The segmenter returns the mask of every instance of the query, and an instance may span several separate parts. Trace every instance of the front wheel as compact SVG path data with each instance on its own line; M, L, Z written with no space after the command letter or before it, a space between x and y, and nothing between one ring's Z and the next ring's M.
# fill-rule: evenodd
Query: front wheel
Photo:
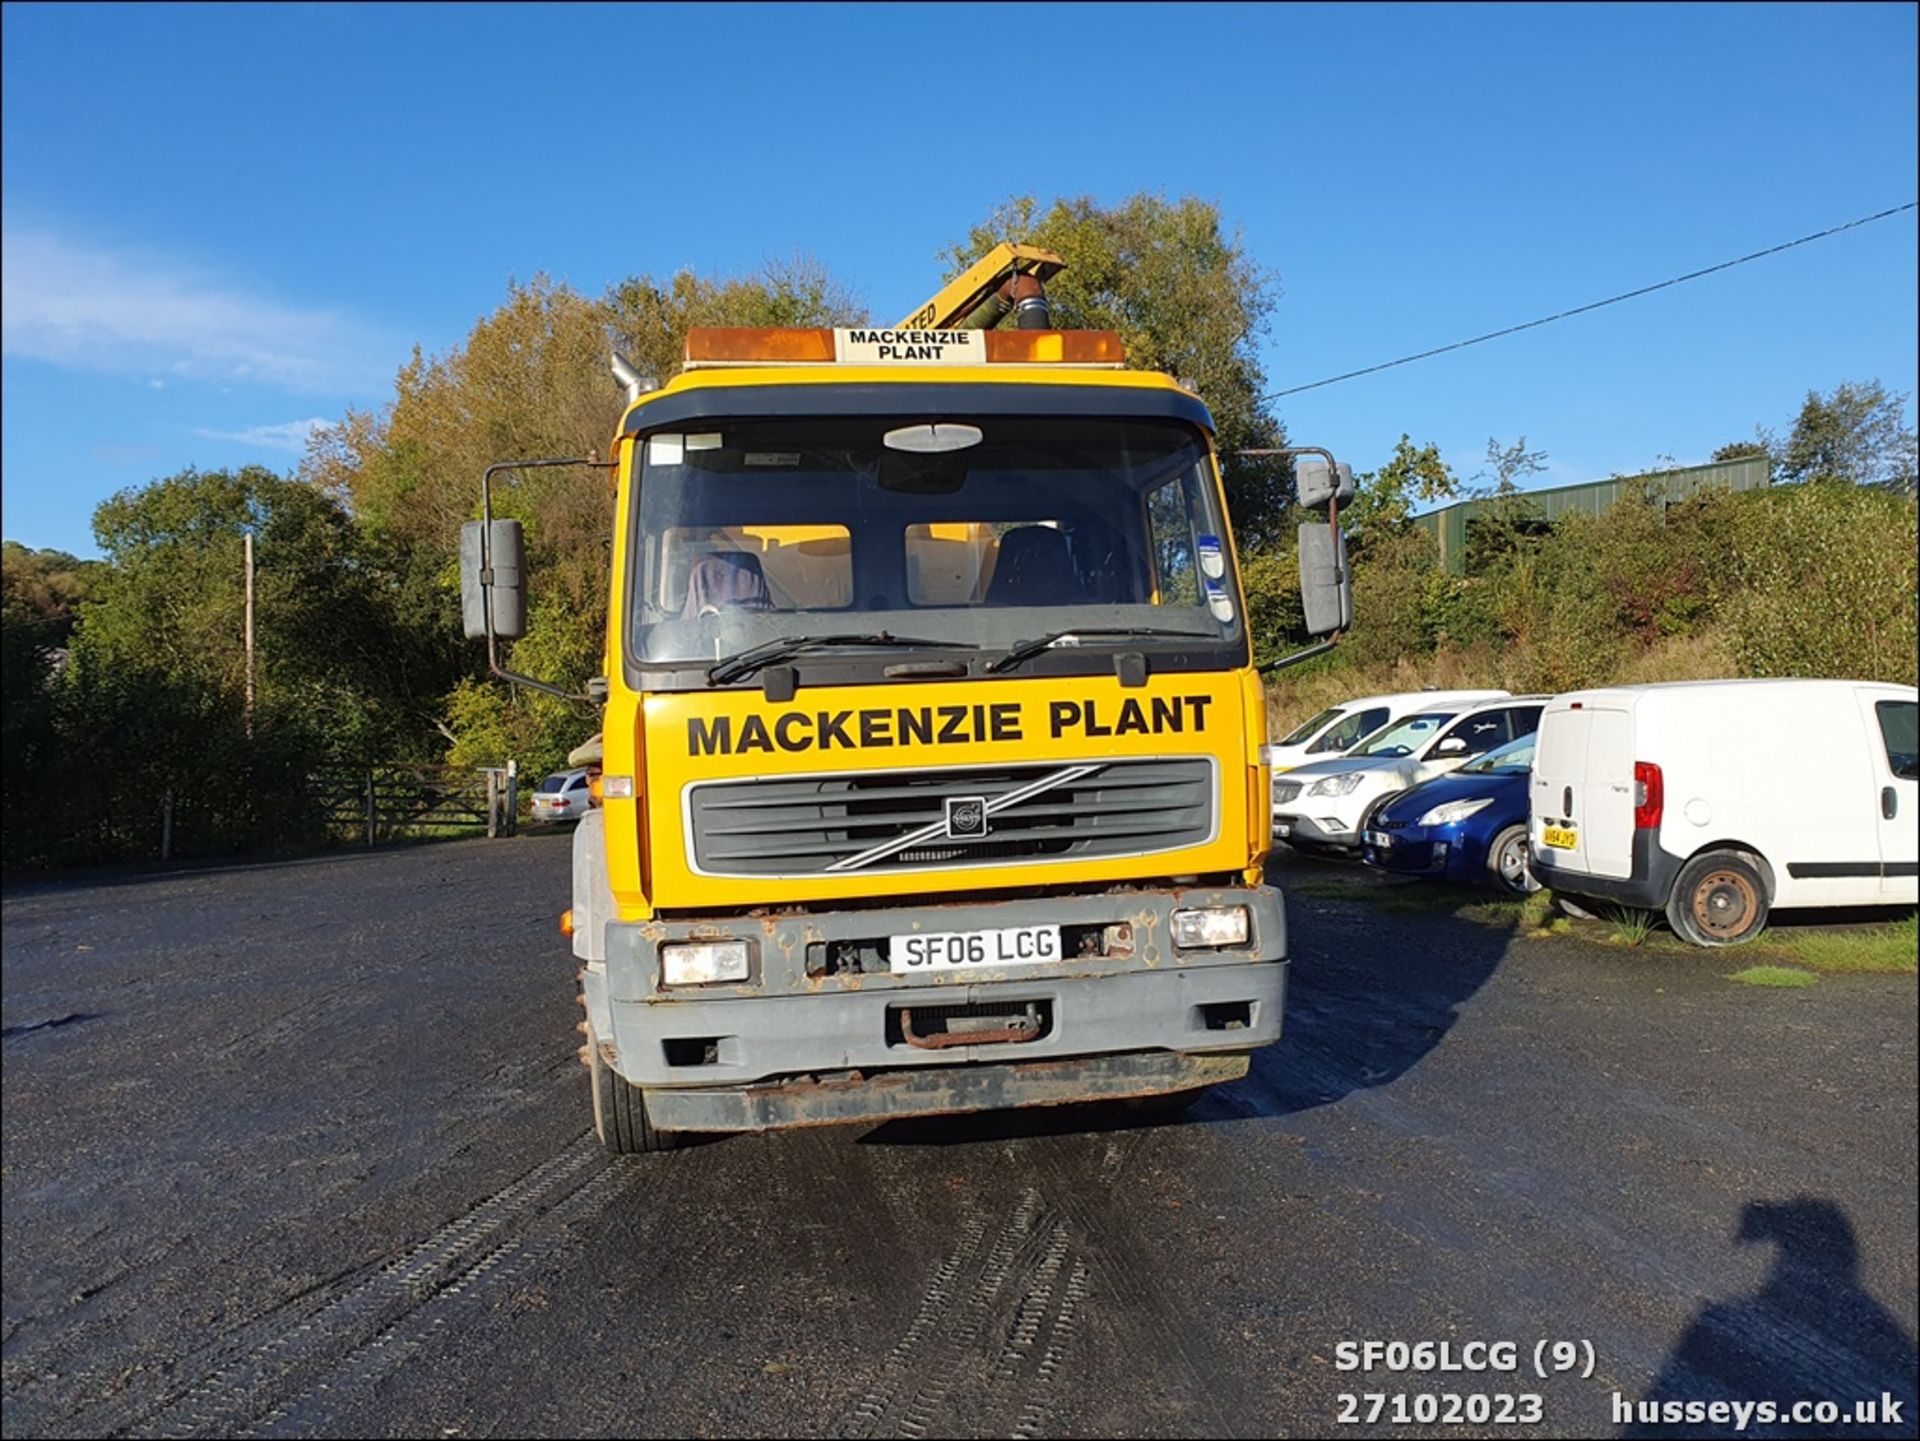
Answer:
M1512 895L1527 895L1542 888L1531 869L1527 825L1513 825L1496 834L1488 852L1487 868L1494 883Z
M1749 858L1734 851L1709 851L1690 860L1681 869L1665 912L1675 933L1700 946L1728 946L1750 941L1763 930L1770 910L1765 880Z
M652 1126L647 1113L643 1091L618 1074L603 1056L597 1039L589 1028L587 1042L595 1130L605 1150L616 1155L653 1153L676 1148L682 1144L682 1133L660 1132Z

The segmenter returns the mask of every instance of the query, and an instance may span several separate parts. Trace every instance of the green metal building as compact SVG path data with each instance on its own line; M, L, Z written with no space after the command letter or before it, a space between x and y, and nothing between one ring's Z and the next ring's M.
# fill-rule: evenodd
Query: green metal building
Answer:
M1770 484L1770 463L1763 455L1562 487L1521 492L1529 514L1551 524L1571 513L1601 514L1643 483L1650 485L1654 493L1670 503L1713 489L1740 491L1763 488ZM1465 571L1467 523L1489 507L1486 500L1466 500L1416 517L1414 523L1435 536L1444 568L1457 575Z

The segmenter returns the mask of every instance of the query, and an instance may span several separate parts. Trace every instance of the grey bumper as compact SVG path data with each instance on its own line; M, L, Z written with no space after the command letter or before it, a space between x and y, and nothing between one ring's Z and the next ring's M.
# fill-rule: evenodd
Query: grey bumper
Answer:
M766 1081L905 1067L946 1067L1157 1051L1190 1054L1245 1052L1278 1039L1285 982L1285 927L1279 892L1263 887L1177 889L813 913L763 918L661 921L607 926L607 959L586 968L586 995L595 1033L612 1041L611 1063L630 1082L649 1088L742 1087ZM1124 922L1132 926L1132 955L1079 955L1046 967L1010 968L981 979L972 971L896 977L884 969L809 976L807 962L826 946L918 932L969 931L1028 924L1059 924L1070 933ZM1024 1004L1041 1006L1048 1026L1036 1039L923 1049L903 1040L900 1010ZM725 936L752 940L758 973L752 983L665 990L659 984L658 946L667 941ZM1213 951L1174 951L1169 936L1172 909L1207 905L1245 905L1252 921L1247 946Z
M1357 849L1363 841L1358 831L1324 828L1316 818L1297 813L1274 810L1273 815L1273 835L1284 841Z

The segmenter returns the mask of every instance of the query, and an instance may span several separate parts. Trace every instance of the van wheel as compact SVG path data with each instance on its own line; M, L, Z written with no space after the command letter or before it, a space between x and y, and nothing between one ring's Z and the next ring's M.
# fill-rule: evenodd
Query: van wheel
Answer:
M1756 867L1742 854L1725 850L1708 852L1690 859L1681 870L1665 912L1674 932L1695 944L1705 946L1737 945L1755 938L1765 926L1769 910L1766 882Z
M1496 885L1512 894L1525 896L1542 888L1531 871L1527 825L1513 825L1497 834L1488 850L1487 868Z
M605 1149L615 1155L654 1153L675 1148L682 1144L682 1133L657 1131L651 1125L646 1110L643 1090L620 1076L604 1058L596 1038L590 1029L587 1035L595 1131Z

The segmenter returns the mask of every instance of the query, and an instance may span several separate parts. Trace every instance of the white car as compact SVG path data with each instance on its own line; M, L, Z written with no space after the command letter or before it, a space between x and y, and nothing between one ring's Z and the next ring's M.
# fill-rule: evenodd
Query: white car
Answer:
M1384 727L1418 711L1503 698L1510 694L1504 689L1443 691L1438 689L1355 698L1322 711L1281 739L1263 748L1263 760L1276 775L1310 763L1339 756Z
M1368 818L1387 799L1412 786L1447 773L1513 739L1534 732L1548 697L1534 696L1421 710L1368 738L1343 757L1299 767L1273 781L1273 835L1291 845L1359 851Z
M1557 892L1665 913L1676 934L1701 945L1732 945L1759 936L1772 909L1837 906L1914 906L1920 898L1920 738L1920 693L1912 686L1840 680L1779 679L1702 682L1597 689L1558 696L1545 712L1531 780L1531 853L1538 878Z
M531 802L533 820L546 822L577 821L589 810L589 772L582 768L552 774L545 778L535 790Z

